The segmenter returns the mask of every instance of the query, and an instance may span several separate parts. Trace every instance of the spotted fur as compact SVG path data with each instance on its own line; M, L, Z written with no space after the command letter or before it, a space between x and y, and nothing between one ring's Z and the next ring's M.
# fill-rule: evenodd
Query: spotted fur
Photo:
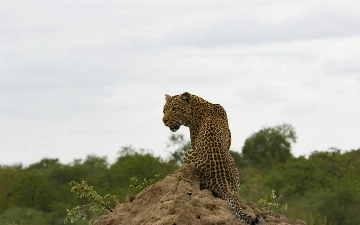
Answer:
M235 213L238 218L251 225L256 225L265 220L265 216L260 214L253 218L243 212L237 194L239 186L238 172L234 161L229 152L231 141L231 133L228 124L227 116L226 112L222 106L218 104L213 104L197 96L185 92L185 93L173 96L165 95L166 102L163 109L163 119L164 125L169 127L171 131L175 132L183 125L189 127L190 131L192 150L187 151L184 157L184 163L191 163L195 164L196 174L199 177L200 189L210 189L214 195L226 200Z

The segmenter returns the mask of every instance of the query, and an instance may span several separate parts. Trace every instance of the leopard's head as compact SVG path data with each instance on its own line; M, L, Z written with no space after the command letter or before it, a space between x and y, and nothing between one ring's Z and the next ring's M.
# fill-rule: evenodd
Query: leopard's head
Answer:
M181 125L188 126L189 126L191 118L191 96L188 92L184 92L183 94L172 96L166 94L165 97L166 102L163 109L163 121L164 125L169 127L172 132L176 132L180 127Z

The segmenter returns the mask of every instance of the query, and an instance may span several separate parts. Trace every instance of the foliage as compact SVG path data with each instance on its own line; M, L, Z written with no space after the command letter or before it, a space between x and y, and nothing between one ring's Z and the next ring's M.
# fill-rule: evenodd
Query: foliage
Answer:
M261 199L257 202L260 204L266 209L274 211L278 209L280 209L281 212L287 211L288 205L287 207L287 203L286 203L283 205L280 204L279 201L283 196L281 194L278 198L275 194L275 190L272 190L271 195L269 196L265 199Z
M22 171L23 170L22 165L15 165L11 166L0 166L0 214L6 210L10 207L10 196L11 198L13 192L13 188L14 178L18 176Z
M271 199L266 199L272 189L284 196L280 201L286 198L286 202L290 206L287 211L281 213L291 220L301 219L306 221L309 225L347 225L360 224L360 150L345 151L335 148L313 151L309 156L292 157L290 145L283 149L274 148L287 140L291 145L296 139L295 130L290 126L279 125L261 132L261 130L250 136L244 143L244 149L250 146L266 146L266 153L253 151L239 153L235 151L228 151L234 158L239 171L239 176L241 184L239 194L244 201L256 202L259 198L271 203ZM87 218L93 218L97 213L89 211L88 198L74 198L74 194L69 191L69 181L76 181L81 186L81 181L85 181L96 188L96 193L102 197L102 201L112 209L116 204L107 203L106 193L117 196L118 202L123 202L126 196L136 189L138 185L145 187L143 180L157 174L163 177L177 169L181 162L177 160L192 146L181 148L190 142L183 138L175 138L173 144L168 148L171 154L180 149L179 154L167 160L154 156L151 151L143 150L137 150L130 146L125 146L120 149L118 156L112 163L108 162L106 157L90 155L82 159L75 159L69 163L65 164L56 159L45 158L26 167L20 165L0 166L0 224L44 224L59 225L64 223L64 218L68 215L66 209L70 209L74 206L87 206L76 210L83 210ZM84 225L89 222L79 219L76 224ZM109 211L95 201L99 208L105 212ZM136 176L137 183L128 178ZM256 133L261 133L258 138ZM131 191L130 185L134 186Z
M240 169L241 167L241 169L248 166L249 162L246 160L244 158L242 154L237 152L238 151L229 150L229 153L234 159L236 167Z
M24 225L29 224L44 225L48 224L45 218L45 213L41 211L35 210L31 208L27 208L11 207L1 214L0 217L1 224L6 225Z
M265 182L265 185L279 191L286 196L290 196L293 198L297 196L303 197L309 190L317 191L321 190L323 187L327 186L327 182L323 179L327 179L326 176L321 176L318 168L313 161L308 160L303 157L301 157L292 160L285 164L280 166L275 170L269 171L267 178Z
M161 175L158 174L154 175L154 178L147 180L145 177L143 183L140 184L136 177L135 176L130 178L130 180L134 183L130 185L129 188L130 189L134 190L135 193L139 193L140 192L147 187L151 186L151 185L156 183L160 180L160 176Z
M12 203L20 207L29 208L35 207L38 211L39 210L46 212L50 212L50 204L53 197L53 192L47 179L43 176L41 172L35 171L28 172L22 171L24 172L20 173L14 178L12 186Z
M71 187L72 185L71 192L75 193L77 198L86 198L90 203L84 205L78 206L68 211L67 209L68 215L64 221L64 223L77 221L79 219L85 220L87 217L87 211L94 213L91 219L90 218L89 224L92 224L99 216L104 215L110 213L115 206L120 203L116 196L107 194L102 198L97 192L93 190L93 187L88 185L86 181L82 181L80 184L72 180L69 184Z
M326 216L322 216L318 214L316 215L314 215L310 214L310 216L308 220L307 219L308 223L306 224L311 225L335 225L337 224L333 222L329 222Z
M360 182L357 180L351 180L345 181L345 180L341 183L337 183L334 188L330 188L326 189L319 193L317 197L318 203L317 211L320 215L325 216L328 220L337 223L335 224L347 225L354 224L355 220L357 225L360 220L360 213L359 215L360 207Z
M293 157L291 153L291 141L295 143L297 139L295 129L289 124L284 124L273 127L266 127L255 133L245 140L245 143L242 149L242 152L245 159L251 162L253 166L263 170L267 170L274 167L277 163L284 163Z
M183 157L186 152L192 148L191 146L191 142L187 140L185 140L185 138L183 134L172 134L169 138L169 143L168 141L167 146L168 148L172 148L175 150L171 151L170 160L180 165L183 163Z
M111 193L115 195L120 199L124 199L130 193L129 187L132 183L129 178L134 176L140 180L154 176L154 174L158 174L162 177L164 177L178 168L178 165L174 162L171 161L167 162L158 157L155 157L150 153L144 150L136 151L130 146L121 148L119 153L120 157L111 165L108 170L103 173L103 177L101 179L101 183L96 185L96 187L100 186L104 187L102 191L103 194L107 193Z
M68 214L64 221L65 224L69 221L72 223L80 219L84 220L88 217L87 213L91 212L93 216L89 221L89 224L93 224L94 221L102 215L110 213L120 202L115 195L106 194L103 198L97 192L93 190L93 186L89 186L85 180L80 183L73 181L72 180L69 184L71 187L72 185L71 192L75 193L77 198L86 198L90 203L83 205L77 206L70 210L66 209ZM138 193L147 187L159 181L161 175L157 174L152 179L148 179L144 178L144 182L140 184L136 177L132 177L130 180L134 183L128 187Z
M264 198L266 195L267 191L269 191L267 187L264 184L264 174L260 171L258 169L251 167L246 168L242 169L244 170L240 170L240 180L242 185L240 187L239 194L241 198L245 198L247 201L251 202L255 202L260 198Z

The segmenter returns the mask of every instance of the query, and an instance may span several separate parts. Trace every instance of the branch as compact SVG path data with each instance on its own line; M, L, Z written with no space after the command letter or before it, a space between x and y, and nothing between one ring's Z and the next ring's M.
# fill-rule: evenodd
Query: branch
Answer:
M114 211L105 204L106 203L101 202L101 206L102 205L111 212L112 212Z

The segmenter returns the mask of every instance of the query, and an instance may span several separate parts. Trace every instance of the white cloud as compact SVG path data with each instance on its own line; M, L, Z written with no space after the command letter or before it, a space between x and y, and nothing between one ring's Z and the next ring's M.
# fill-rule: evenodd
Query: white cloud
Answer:
M322 60L323 65L323 69L326 74L330 76L345 76L358 77L358 81L360 81L360 61L359 57L357 57L360 53L360 37L350 37L348 38L339 39L335 39L328 41L324 42L323 46L327 46L324 49L325 54Z
M153 149L156 155L166 156L165 145L170 132L161 122L165 93L173 95L188 91L215 103L223 104L228 113L233 136L232 149L240 151L245 138L265 126L271 126L286 122L292 124L298 132L299 140L293 149L296 155L307 154L313 150L321 150L334 146L344 149L358 148L359 123L357 118L360 113L359 73L360 26L359 3L352 1L271 1L104 1L32 1L10 2L1 2L0 39L0 101L1 127L0 164L19 162L35 162L44 157L57 157L66 162L92 153L114 157L120 146L131 144L137 148ZM181 128L180 132L188 134L187 128Z
M217 10L208 9L208 13L200 12L200 16L193 16L192 24L188 24L175 32L169 33L166 38L169 43L173 45L179 45L218 48L220 46L247 45L253 45L266 44L276 42L286 42L350 36L360 35L360 30L356 28L360 26L360 18L357 12L360 7L360 5L353 2L324 4L324 2L295 2L279 4L262 4L263 2L251 4L245 4L241 1L229 5L229 8Z

